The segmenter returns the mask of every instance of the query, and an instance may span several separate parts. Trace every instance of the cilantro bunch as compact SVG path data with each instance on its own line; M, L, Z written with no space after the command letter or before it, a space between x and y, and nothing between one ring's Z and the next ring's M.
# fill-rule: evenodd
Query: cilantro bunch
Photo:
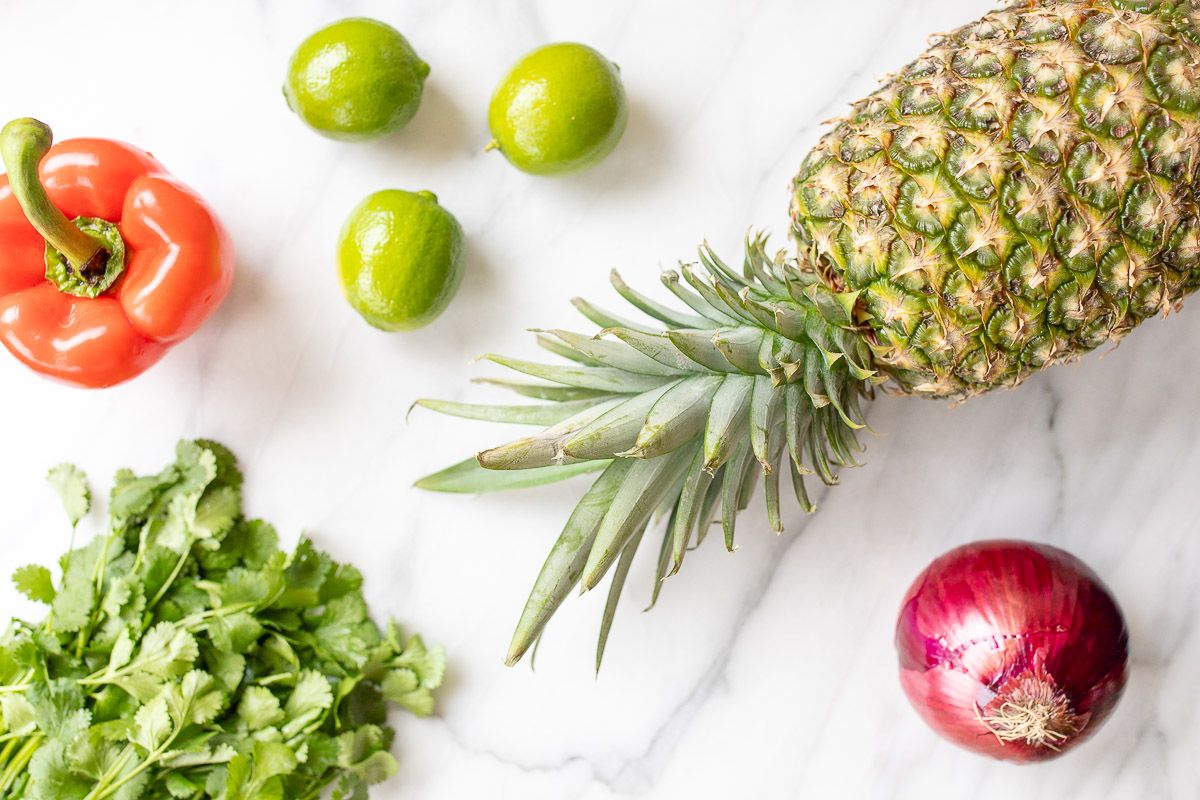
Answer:
M381 630L370 618L361 590L362 575L352 566L337 563L303 539L291 556L281 550L271 525L241 516L241 474L230 451L211 441L184 441L178 446L176 461L154 476L118 472L110 497L108 532L60 558L62 576L56 587L47 567L27 565L13 575L19 590L50 607L42 624L14 621L0 641L0 797L51 800L214 798L225 800L307 800L332 785L333 798L366 798L368 787L396 771L386 719L390 702L421 716L430 713L445 663L440 649L427 649L419 637L404 638L394 623ZM89 511L90 498L85 476L69 464L50 472L73 526Z

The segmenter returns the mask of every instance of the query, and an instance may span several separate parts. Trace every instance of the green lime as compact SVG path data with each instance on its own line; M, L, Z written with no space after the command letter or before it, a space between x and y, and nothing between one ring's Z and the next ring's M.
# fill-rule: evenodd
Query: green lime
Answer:
M386 331L412 330L429 324L447 307L458 288L464 271L462 230L456 218L440 206L434 193L385 190L370 195L351 212L340 234L337 255L339 274L344 294L354 309L371 325Z
M582 44L560 43L541 47L525 55L512 69L495 91L489 107L489 125L494 139L489 148L500 150L513 165L525 172L541 175L566 174L595 165L614 149L625 130L628 113L624 91L617 66L595 50Z
M412 118L418 109L429 68L417 55L407 40L397 30L381 22L365 18L350 18L329 25L304 40L291 57L284 93L290 107L310 127L328 138L349 141L362 141L381 137L399 130Z

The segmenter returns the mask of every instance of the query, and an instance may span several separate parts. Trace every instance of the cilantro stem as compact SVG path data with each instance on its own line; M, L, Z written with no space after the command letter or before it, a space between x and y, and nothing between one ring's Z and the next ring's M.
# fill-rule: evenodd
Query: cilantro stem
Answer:
M6 764L13 750L17 747L18 743L16 739L15 739L8 742L0 752L0 764Z
M101 775L93 789L85 796L84 800L93 800L102 796L98 791L107 791L113 778L123 770L130 754L137 755L132 744L125 746L107 770Z
M100 788L100 784L86 796L83 800L100 800L113 794L138 775L147 769L156 764L181 732L182 727L175 727L170 736L165 739L158 747L148 753L146 758L131 771L109 785L97 794L96 790ZM117 761L123 761L126 751L132 751L132 745L126 747Z
M184 567L191 553L191 546L179 558L173 570L147 605L147 610L152 609L162 598L167 592Z
M13 758L5 767L4 771L0 775L0 793L4 793L24 770L26 766L40 746L44 738L43 734L33 734L17 752Z

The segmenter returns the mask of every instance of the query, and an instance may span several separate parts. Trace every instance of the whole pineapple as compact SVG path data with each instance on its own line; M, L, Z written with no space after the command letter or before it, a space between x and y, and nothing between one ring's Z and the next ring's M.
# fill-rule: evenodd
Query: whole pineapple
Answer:
M665 331L624 320L577 299L576 306L603 330L595 337L560 331L542 332L538 342L573 364L545 365L492 356L491 360L549 383L506 383L517 392L550 403L496 407L421 400L428 407L459 416L548 426L538 434L489 450L419 483L443 491L485 491L546 483L590 471L603 471L576 508L540 573L515 633L508 659L512 664L535 642L549 618L576 583L590 590L613 571L597 655L599 661L630 563L656 511L668 516L652 595L719 518L727 547L733 547L734 521L763 475L769 523L780 530L780 472L789 471L799 504L812 511L803 481L808 474L832 485L838 467L857 465L860 402L879 384L900 393L956 398L1019 383L1035 371L1117 340L1145 318L1169 310L1200 283L1200 0L1033 0L1012 5L940 38L931 49L860 103L814 148L794 182L791 217L798 250L794 260L768 257L763 239L750 240L740 274L702 247L699 264L663 274L664 283L690 310L668 309L613 278L615 288L628 302L666 327Z

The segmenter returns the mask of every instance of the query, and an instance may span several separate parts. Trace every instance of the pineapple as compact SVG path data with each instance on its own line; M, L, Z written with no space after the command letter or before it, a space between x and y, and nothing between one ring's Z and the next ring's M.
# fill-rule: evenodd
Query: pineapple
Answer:
M498 407L420 400L423 406L462 417L532 424L543 429L424 479L417 485L441 491L483 491L543 484L587 472L601 473L576 507L540 572L514 634L507 663L521 658L574 585L589 591L612 573L596 659L598 664L631 561L657 512L666 518L651 599L719 520L727 548L734 545L735 520L762 478L769 525L780 531L781 477L787 471L799 505L811 512L805 478L836 484L838 468L858 465L863 404L876 390L955 400L1019 383L1038 370L1115 341L1149 316L1167 313L1200 284L1200 0L1026 0L938 38L932 48L851 109L808 156L793 184L791 210L795 257L769 256L762 236L749 240L740 272L702 246L698 262L662 276L685 310L663 306L612 277L617 293L661 327L628 321L578 299L575 304L601 331L594 336L559 330L539 332L538 342L567 362L547 365L488 355L489 359L540 381L506 383L512 390L546 403Z

